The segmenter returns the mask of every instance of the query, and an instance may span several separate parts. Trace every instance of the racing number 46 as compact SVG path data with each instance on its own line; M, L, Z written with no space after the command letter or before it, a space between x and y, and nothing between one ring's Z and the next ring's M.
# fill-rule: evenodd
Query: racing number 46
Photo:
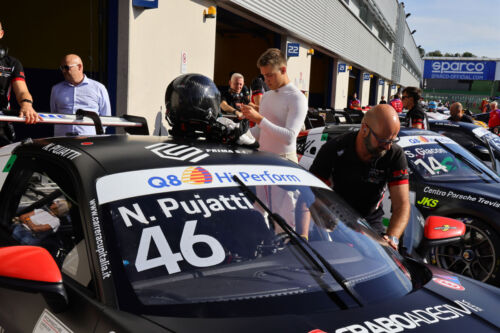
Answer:
M197 220L186 221L180 240L180 253L174 253L171 248L160 226L156 226L143 229L135 263L136 268L139 272L161 266L165 266L169 274L177 273L181 271L178 262L184 260L193 266L198 267L207 267L219 264L225 259L225 252L221 244L212 236L202 234L194 235ZM199 257L194 250L194 243L205 243L211 250L212 254L207 257ZM148 259L148 254L152 240L160 253L159 257Z

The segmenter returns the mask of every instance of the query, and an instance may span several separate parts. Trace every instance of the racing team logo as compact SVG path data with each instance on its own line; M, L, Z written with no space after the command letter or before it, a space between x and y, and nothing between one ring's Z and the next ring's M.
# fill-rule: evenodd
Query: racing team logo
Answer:
M162 158L164 158L183 161L188 160L191 162L197 162L209 156L206 152L198 148L190 146L184 145L180 145L169 143L159 143L144 147L149 150L150 150L155 154Z
M195 185L206 184L211 183L213 178L210 172L205 169L201 167L188 167L182 174L181 180L183 183L187 183Z
M426 143L430 141L426 138L422 136L418 136L418 139L422 142Z
M457 227L454 227L446 224L444 225L439 227L435 227L434 230L443 230L441 231L445 232L451 229L457 229Z
M459 291L464 291L465 289L461 284L458 278L454 276L438 275L437 273L434 278L432 280L436 283L444 287Z

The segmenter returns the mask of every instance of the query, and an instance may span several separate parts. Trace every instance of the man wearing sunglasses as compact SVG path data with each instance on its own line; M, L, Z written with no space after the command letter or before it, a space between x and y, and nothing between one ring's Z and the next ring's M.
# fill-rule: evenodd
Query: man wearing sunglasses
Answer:
M64 76L65 81L56 84L52 88L50 99L51 113L75 114L78 109L82 109L88 111L92 111L102 116L111 116L111 110L109 96L106 87L102 84L94 80L88 78L83 72L83 64L81 58L75 54L68 54L62 60L59 68ZM92 126L68 125L54 125L54 136L79 135L96 135L95 128Z
M33 99L26 84L24 70L22 65L19 60L9 55L7 48L0 45L0 109L5 110L10 109L10 97L12 90L14 93L17 101L20 107L19 117L24 117L27 124L33 124L42 119L33 108ZM3 123L0 127L0 145L4 145L10 143L12 137L6 133L12 131L6 128L7 124ZM2 39L5 32L0 21L0 39Z
M384 233L384 228L382 224L382 200L387 185L392 203L392 215L387 229L384 236L391 246L396 249L400 238L408 222L410 213L408 171L407 161L403 149L396 144L400 127L399 117L393 107L387 104L380 104L367 111L363 119L360 130L356 132L350 132L334 138L323 145L310 168L311 172L318 176L330 186L367 220L374 230L380 233Z
M421 90L416 87L406 87L403 91L402 99L403 107L408 110L407 116L406 116L409 121L409 126L420 129L426 129L425 112L421 106L419 102L421 98Z

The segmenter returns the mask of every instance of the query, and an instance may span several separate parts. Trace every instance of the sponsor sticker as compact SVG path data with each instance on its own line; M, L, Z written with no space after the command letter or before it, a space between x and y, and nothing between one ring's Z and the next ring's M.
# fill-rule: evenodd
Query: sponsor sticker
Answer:
M71 330L61 321L53 314L48 310L44 309L35 326L32 333L72 333L73 331Z
M4 167L3 172L9 172L11 169L14 163L17 158L17 155L13 154L9 159Z
M435 144L436 143L436 139L442 143L447 144L458 144L449 138L444 136L435 135L423 136L419 135L421 136L404 136L400 137L400 141L397 144L403 148L419 145Z
M320 180L305 170L298 168L278 166L258 165L209 165L205 166L163 168L159 169L141 170L110 175L98 179L96 184L99 204L102 204L118 200L152 194L188 190L197 190L202 188L235 187L239 186L237 182L233 180L232 176L237 176L243 183L249 186L268 185L283 185L310 186L328 189L330 188Z
M454 276L451 276L435 275L439 277L435 277L431 280L436 283L444 287L459 291L464 291L465 289L461 284L458 278Z

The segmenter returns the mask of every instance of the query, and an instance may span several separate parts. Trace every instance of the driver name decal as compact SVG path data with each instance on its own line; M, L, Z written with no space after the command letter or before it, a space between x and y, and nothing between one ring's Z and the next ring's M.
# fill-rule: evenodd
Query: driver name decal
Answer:
M457 305L443 304L427 307L424 309L417 309L401 313L397 313L363 322L364 323L354 324L336 329L334 333L363 333L386 332L402 332L406 330L412 330L418 327L437 324L442 321L457 319L474 313L484 311L481 308L472 304L466 300L456 300L453 302Z
M68 160L72 160L81 155L81 153L74 150L57 144L51 143L49 143L49 144L43 147L42 149L52 153L58 156L64 157L70 159Z

